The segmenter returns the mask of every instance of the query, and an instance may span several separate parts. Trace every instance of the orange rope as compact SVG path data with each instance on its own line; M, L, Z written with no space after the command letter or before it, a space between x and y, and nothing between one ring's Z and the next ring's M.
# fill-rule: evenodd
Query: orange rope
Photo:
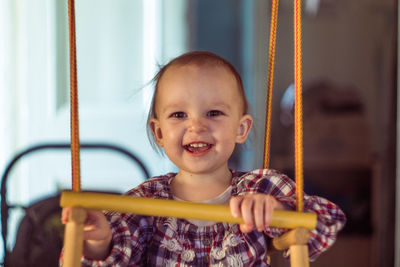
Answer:
M78 192L81 190L80 181L80 153L79 130L78 101L77 84L76 52L76 44L75 21L75 9L74 0L68 0L68 11L69 33L70 55L70 98L71 120L71 154L72 176L72 190Z
M296 188L297 208L298 212L303 210L303 145L302 105L302 72L301 25L301 0L294 0L294 63L295 99L295 170ZM278 0L272 0L270 30L268 79L267 90L267 98L265 124L264 153L264 157L263 168L269 168L270 152L271 119L272 107L273 81L275 55L277 19L278 7Z
M270 151L271 122L272 106L273 83L274 69L275 58L276 36L277 23L278 5L278 0L272 0L271 11L270 34L269 49L268 66L267 101L266 107L265 126L264 149L264 159L263 168L265 169L269 167Z
M303 211L303 136L302 113L302 65L301 34L301 0L294 0L294 45L295 49L294 53L295 89L295 173L296 187L297 207L297 211Z

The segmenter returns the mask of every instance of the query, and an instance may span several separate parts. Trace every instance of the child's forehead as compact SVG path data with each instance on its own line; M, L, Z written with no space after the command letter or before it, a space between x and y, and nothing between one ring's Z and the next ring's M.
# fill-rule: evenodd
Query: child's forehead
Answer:
M214 72L218 72L228 74L234 78L233 74L226 66L213 64L209 63L195 64L197 63L191 63L182 65L181 64L171 65L166 71L164 75L173 75L184 76L190 74L195 74L212 75L216 73ZM223 78L222 75L221 78Z
M227 93L231 92L234 93L239 92L238 88L238 84L234 76L224 68L217 66L211 66L209 67L193 65L187 65L183 66L174 66L169 68L164 74L160 81L158 88L162 92L168 94L171 90L175 91L179 89L188 92L195 90L202 90L210 88L217 88Z

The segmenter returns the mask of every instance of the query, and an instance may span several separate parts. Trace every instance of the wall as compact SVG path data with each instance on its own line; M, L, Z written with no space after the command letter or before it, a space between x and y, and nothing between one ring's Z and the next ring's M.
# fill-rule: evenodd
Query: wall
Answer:
M304 145L306 191L313 192L317 181L326 185L323 193L335 190L349 196L355 195L357 190L365 193L364 199L371 225L369 241L360 236L358 240L365 251L354 252L353 259L368 253L371 257L368 262L373 266L392 266L394 257L394 242L393 233L394 227L395 167L394 156L395 86L395 80L396 22L395 1L372 1L366 0L357 2L341 1L321 1L317 15L303 13L303 70L304 108L308 115L303 117L305 128L305 147ZM293 126L285 127L280 121L282 111L280 106L283 93L293 82L293 26L291 1L280 2L278 17L278 30L272 127L271 164L272 168L285 169L290 172L293 168L293 145L292 136ZM255 105L257 131L263 133L265 102L265 92L267 65L266 47L268 42L269 2L257 1L254 10L255 31L254 54L255 65L253 77L256 81L257 94L252 100ZM346 98L351 99L350 92L358 99L362 107L356 123L356 115L322 115L316 108L315 102L328 90L328 84L339 92L329 99L339 102ZM343 139L335 139L348 145L332 145L327 148L327 138L318 146L316 140L328 136L336 137L342 132ZM258 146L256 153L258 161L257 165L261 165L262 147ZM321 145L325 145L325 153L315 157L315 149L322 149ZM263 136L259 135L256 143L262 143ZM355 204L355 198L349 202ZM357 212L350 212L351 217ZM313 128L306 128L312 124ZM319 86L320 92L315 88ZM341 153L338 148L343 148Z

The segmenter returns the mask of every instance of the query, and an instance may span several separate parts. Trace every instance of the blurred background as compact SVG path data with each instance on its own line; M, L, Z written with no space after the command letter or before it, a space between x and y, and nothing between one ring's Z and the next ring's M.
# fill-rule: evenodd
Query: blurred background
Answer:
M151 177L177 170L165 157L155 152L147 140L146 121L153 90L151 80L159 67L178 55L191 50L210 50L229 60L241 73L256 126L249 142L235 151L230 163L231 168L246 170L262 167L270 9L270 1L264 0L75 0L80 130L81 143L101 145L100 149L81 149L82 189L122 193L147 179L142 167L125 154L135 155ZM400 248L395 242L396 225L396 184L397 24L398 5L396 0L366 0L354 1L332 0L304 0L303 7L304 172L306 193L324 196L338 204L348 216L348 223L332 248L310 266L400 266ZM71 187L70 155L68 149L38 149L37 146L68 144L70 139L68 26L67 17L67 0L0 0L0 170L2 174L2 205L15 206L3 222L3 238L6 233L8 251L13 249L19 225L25 214L24 208ZM272 125L271 166L293 177L294 158L293 129L293 14L292 1L282 0L279 7ZM278 253L272 257L273 266L289 266L289 262ZM5 256L2 248L0 258Z

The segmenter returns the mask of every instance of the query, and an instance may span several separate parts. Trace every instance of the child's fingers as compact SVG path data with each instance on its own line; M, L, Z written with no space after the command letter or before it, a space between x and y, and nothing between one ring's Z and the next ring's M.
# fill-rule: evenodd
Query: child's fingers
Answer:
M87 210L87 215L86 220L84 224L83 233L84 240L101 241L107 240L111 240L111 236L112 236L110 227L106 218L103 212L94 210ZM63 208L61 216L61 220L63 224L67 224L71 208L67 207L68 208Z
M269 227L270 223L271 225L273 212L274 210L276 205L275 200L272 196L267 195L264 202L264 218L265 228Z
M87 210L87 219L85 223L84 232L84 239L87 240L104 240L111 236L111 231L110 226L103 212L95 210Z
M255 225L258 231L262 232L265 228L265 200L263 196L257 195L258 196L254 196L254 204L253 208Z
M244 223L242 224L240 224L240 228L241 232L246 233L248 233L252 231L254 227Z
M268 227L269 227L272 221L272 217L274 209L284 209L285 207L272 196L264 194L247 194L243 196L236 196L231 198L230 203L230 209L233 216L237 217L242 216L244 222L240 226L241 231L246 233L252 231L255 226L258 231L264 231Z
M95 226L91 225L92 226L86 226L84 227L83 238L85 240L101 240L103 235L101 231L98 230Z
M238 217L242 216L245 222L245 223L240 224L240 227L241 231L246 233L251 231L253 227L253 226L246 223L246 219L244 219L248 217L248 214L246 213L245 217L242 214L242 209L244 197L242 196L235 196L230 199L229 207L230 206L231 213L234 217Z
M252 230L255 224L254 225L254 220L253 211L254 199L251 197L247 197L247 196L242 200L241 207L241 211L245 226L243 226L243 230L244 228L246 233Z
M62 209L61 220L62 223L65 224L68 222L68 219L71 208L67 207L68 208L64 208Z
M237 218L241 216L240 206L243 199L243 196L233 196L235 197L231 197L229 204L231 213L232 215L233 216Z

